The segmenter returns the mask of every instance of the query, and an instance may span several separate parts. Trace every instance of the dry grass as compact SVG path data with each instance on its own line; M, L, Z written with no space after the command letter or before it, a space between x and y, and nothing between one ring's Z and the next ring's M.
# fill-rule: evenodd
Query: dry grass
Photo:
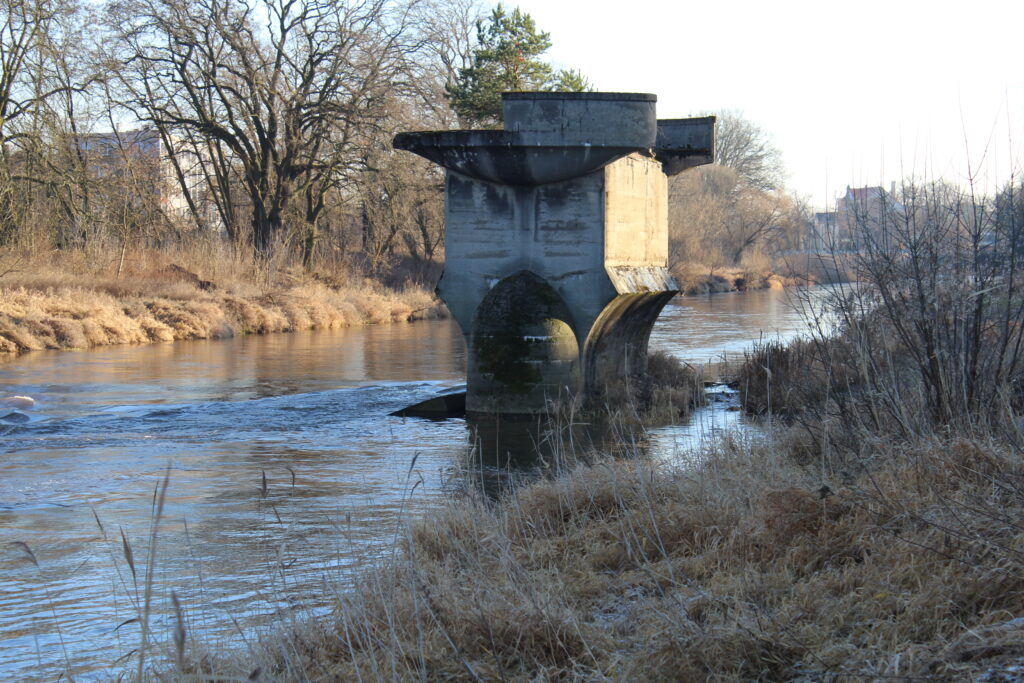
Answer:
M523 488L501 505L462 499L410 529L400 558L366 573L356 591L341 596L331 619L310 623L266 642L256 656L236 661L209 658L189 670L245 677L259 667L261 680L867 680L891 677L961 680L1022 660L1024 649L1024 494L1020 454L992 440L931 437L903 445L877 445L864 455L876 464L857 473L830 473L795 465L788 452L791 433L759 445L720 442L697 469L683 470L636 460L606 462Z
M110 272L109 264L93 265L84 253L76 252L33 256L5 254L8 265L0 283L0 354L46 349L80 349L106 345L228 337L239 334L281 332L411 320L445 315L443 307L426 289L409 285L396 290L369 279L268 268L258 269L223 254L223 260L212 259L208 253L199 250L183 254L148 252L126 266L119 278Z
M646 371L631 376L624 382L610 382L603 385L599 394L580 401L578 396L569 406L557 404L551 406L551 415L555 420L570 423L582 418L590 423L599 422L624 427L649 426L675 424L689 416L694 408L705 403L703 376L701 370L664 351L648 352Z
M680 290L683 295L688 296L759 289L780 289L785 287L800 286L815 282L805 275L791 274L781 274L767 265L759 264L737 267L710 267L704 264L689 262L674 264L671 272L680 285Z
M749 413L760 415L770 414L787 418L791 418L805 411L814 411L825 406L827 402L840 396L847 397L860 387L870 369L861 362L859 349L846 338L837 337L826 339L798 339L788 343L769 341L756 344L735 371L734 380L740 392L742 404Z

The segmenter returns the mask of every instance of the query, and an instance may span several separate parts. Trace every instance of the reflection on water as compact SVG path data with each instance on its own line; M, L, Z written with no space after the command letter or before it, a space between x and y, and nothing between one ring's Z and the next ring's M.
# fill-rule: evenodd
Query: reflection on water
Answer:
M646 433L637 425L590 421L584 422L562 417L555 419L518 417L498 419L485 417L468 417L467 424L472 447L465 456L460 474L463 489L475 487L491 499L497 499L514 485L529 479L560 471L582 462L589 462L599 454L638 454L646 451Z
M463 489L474 472L492 493L507 485L510 474L557 463L563 455L607 447L608 439L594 428L551 429L532 421L516 425L391 418L388 413L464 382L464 344L455 324L445 321L75 352L44 352L0 362L0 394L25 394L38 399L27 423L6 425L0 441L0 679L55 680L67 662L78 680L107 677L98 672L139 646L136 607L144 589L154 488L169 473L167 497L157 534L153 618L156 632L166 639L173 621L172 590L185 608L190 633L237 644L238 632L271 616L322 607L354 563L391 548L402 516L417 515L447 492ZM802 320L777 291L688 299L666 307L650 343L695 363L742 351L762 335L788 337L803 330ZM650 431L642 440L653 455L671 460L685 457L701 434L737 423L738 414L714 403L688 423ZM132 547L135 579L125 558L125 544Z
M688 362L703 363L741 359L744 351L750 348L752 343L761 339L787 339L810 331L806 320L809 306L818 309L822 295L830 291L826 286L812 290L761 290L742 293L728 293L678 299L664 309L651 335L650 348L665 350Z

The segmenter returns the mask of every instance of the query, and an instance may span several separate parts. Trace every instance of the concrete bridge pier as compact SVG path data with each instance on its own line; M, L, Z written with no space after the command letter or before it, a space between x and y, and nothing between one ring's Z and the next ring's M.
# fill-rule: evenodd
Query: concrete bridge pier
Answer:
M446 167L446 264L437 290L464 332L467 350L467 412L474 413L528 414L542 411L549 399L582 392L593 395L645 368L648 336L659 312L679 289L667 270L667 175L711 160L714 118L656 120L654 95L627 93L506 93L503 98L505 130L404 133L395 137L394 146L419 154Z

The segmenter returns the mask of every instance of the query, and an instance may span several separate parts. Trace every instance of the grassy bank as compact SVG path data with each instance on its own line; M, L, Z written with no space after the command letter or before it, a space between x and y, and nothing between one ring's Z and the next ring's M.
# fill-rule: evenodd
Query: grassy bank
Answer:
M227 254L196 251L184 253L155 252L138 254L120 271L81 252L36 255L5 253L0 280L0 355L43 349L79 349L112 344L131 344L228 337L240 334L259 334L402 321L444 316L447 312L429 291L412 283L392 288L372 279L326 271L308 273L298 269L258 267Z
M234 661L219 655L190 670L244 678L258 669L259 680L857 680L895 677L964 680L1018 664L1024 656L1024 504L1020 453L989 437L926 437L900 444L875 444L861 454L868 466L841 472L800 464L792 445L801 435L788 431L757 445L725 441L706 452L699 468L670 467L639 459L608 461L526 487L497 506L475 499L451 501L442 512L410 528L398 558L364 574L356 591L340 595L332 617L301 626Z
M760 289L773 289L819 283L825 281L810 275L806 269L787 268L782 262L773 265L752 265L729 267L711 267L701 263L685 262L673 266L671 270L680 286L680 291L683 296L690 296L728 292L737 292Z

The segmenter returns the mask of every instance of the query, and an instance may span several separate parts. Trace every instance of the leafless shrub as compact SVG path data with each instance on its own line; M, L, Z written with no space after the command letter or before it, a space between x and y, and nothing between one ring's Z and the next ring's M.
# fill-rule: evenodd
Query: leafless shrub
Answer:
M894 201L852 214L845 243L857 245L840 256L856 270L858 284L837 288L828 301L827 322L817 326L810 340L784 347L770 345L754 351L741 372L748 410L788 415L806 411L844 426L863 426L878 434L891 429L907 437L942 427L988 423L1005 425L1011 410L1019 410L1024 346L1024 295L1020 283L1022 224L1012 210L1012 186L994 203L939 182L904 185L901 203Z

